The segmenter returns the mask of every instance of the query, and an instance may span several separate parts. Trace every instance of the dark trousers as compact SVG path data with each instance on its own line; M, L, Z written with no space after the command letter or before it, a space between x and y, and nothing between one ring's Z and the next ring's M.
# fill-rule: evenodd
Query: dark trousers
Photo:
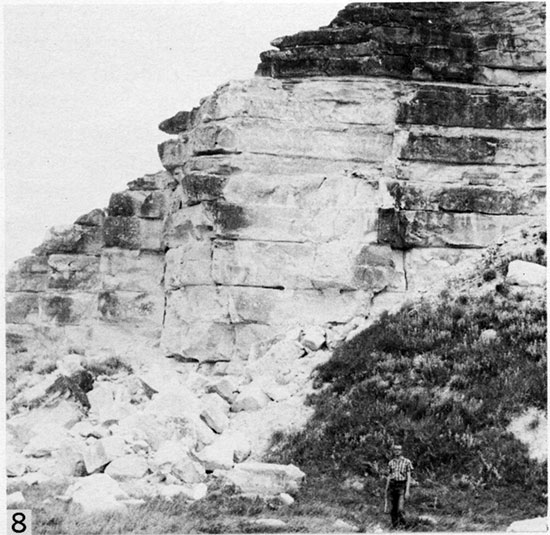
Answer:
M404 517L403 513L404 509L404 498L406 487L406 481L397 481L391 480L388 489L388 499L390 506L390 510L392 527L399 527L399 525L404 524Z

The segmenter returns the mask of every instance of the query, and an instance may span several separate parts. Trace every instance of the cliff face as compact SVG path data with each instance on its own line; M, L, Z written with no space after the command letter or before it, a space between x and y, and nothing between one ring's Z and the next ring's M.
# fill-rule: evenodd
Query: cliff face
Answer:
M127 353L160 343L160 350L209 361L220 372L247 358L253 345L299 325L322 325L332 329L357 317L369 317L403 302L411 293L430 287L451 266L472 258L504 232L517 226L545 220L545 176L544 7L542 3L349 4L328 27L274 40L277 50L263 53L257 79L226 83L191 112L181 112L161 124L161 129L174 136L159 146L159 155L165 170L130 182L128 191L112 194L107 211L96 210L78 219L72 227L52 230L51 236L7 276L8 338L17 345L63 343Z
M294 77L358 75L363 76L387 76L410 80L446 81L490 85L513 85L523 82L543 84L543 80L537 74L545 71L545 35L544 31L545 11L543 3L499 2L447 2L443 3L427 2L423 3L355 3L347 5L327 27L275 39L271 44L280 50L263 52L258 70L258 74L281 78Z

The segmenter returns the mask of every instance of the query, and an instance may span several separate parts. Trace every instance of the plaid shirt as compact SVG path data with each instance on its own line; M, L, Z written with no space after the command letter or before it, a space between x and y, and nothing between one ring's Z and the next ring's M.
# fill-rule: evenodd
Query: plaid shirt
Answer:
M405 481L410 473L413 469L413 466L410 460L402 456L393 459L389 461L389 476L390 480L399 481Z

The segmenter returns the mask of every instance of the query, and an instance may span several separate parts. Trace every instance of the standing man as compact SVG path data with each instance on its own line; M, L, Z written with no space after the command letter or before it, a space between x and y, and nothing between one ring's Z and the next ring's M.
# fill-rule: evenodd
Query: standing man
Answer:
M400 524L404 523L403 510L404 512L404 502L409 499L411 474L413 467L411 461L402 455L402 445L394 445L392 448L392 458L389 462L387 479L386 484L386 491L384 512L388 513L388 500L391 505L391 522L393 528L397 528Z

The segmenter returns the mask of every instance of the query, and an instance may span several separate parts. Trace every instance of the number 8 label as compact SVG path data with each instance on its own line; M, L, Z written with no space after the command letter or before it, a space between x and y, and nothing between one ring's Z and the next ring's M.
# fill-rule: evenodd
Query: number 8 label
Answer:
M29 510L8 510L7 520L8 522L8 528L7 532L9 535L18 534L32 535L31 524L32 512Z
M27 527L26 526L24 522L25 522L26 518L25 514L21 512L17 512L19 513L14 513L12 516L13 523L11 527L12 531L16 533L23 533L25 532Z

